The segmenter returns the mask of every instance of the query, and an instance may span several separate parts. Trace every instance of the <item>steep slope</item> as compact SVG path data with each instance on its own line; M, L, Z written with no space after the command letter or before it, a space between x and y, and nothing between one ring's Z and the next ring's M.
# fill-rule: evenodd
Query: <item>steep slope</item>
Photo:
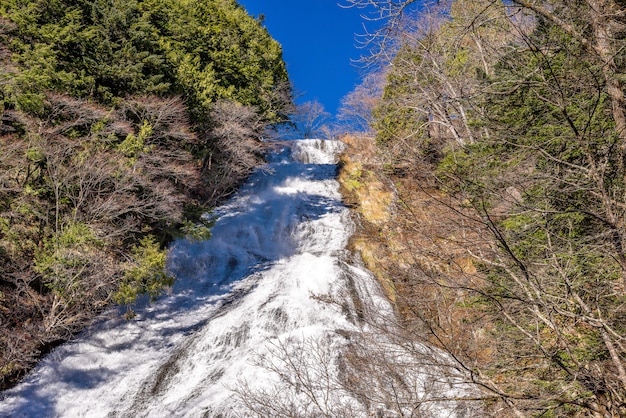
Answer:
M131 305L139 294L160 295L174 280L165 271L165 245L181 233L207 237L210 224L199 217L212 205L224 199L263 159L262 133L266 124L280 122L292 104L281 46L271 38L265 28L233 0L188 1L176 0L99 1L95 0L7 1L0 3L0 138L3 148L0 163L0 388L13 383L49 348L70 337L112 301Z
M507 2L454 0L422 11L398 30L396 49L383 51L393 55L382 97L373 113L379 159L362 179L373 176L395 186L397 199L390 218L374 230L375 250L369 258L385 267L378 266L407 325L407 341L429 341L448 352L482 389L482 397L494 415L541 416L623 416L626 410L626 370L624 289L626 285L624 154L625 147L623 74L625 66L624 9L618 1L517 1ZM392 3L384 1L371 6L385 12ZM412 1L394 3L400 10Z

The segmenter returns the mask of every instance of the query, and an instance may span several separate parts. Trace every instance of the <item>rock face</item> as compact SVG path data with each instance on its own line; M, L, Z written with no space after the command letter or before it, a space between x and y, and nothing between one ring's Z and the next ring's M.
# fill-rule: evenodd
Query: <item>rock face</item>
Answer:
M376 274L386 290L390 299L402 305L409 302L410 297L402 294L415 285L401 279L398 273L414 269L424 272L449 272L457 268L460 275L475 274L476 270L459 236L465 233L462 226L468 221L447 202L445 194L435 187L433 173L419 172L419 165L401 173L387 171L375 143L375 138L347 136L343 140L346 144L346 149L341 158L341 168L339 179L346 202L352 206L360 227L352 240L352 248L360 252L368 268Z
M401 318L404 340L408 343L431 344L454 356L458 366L464 367L465 362L488 361L492 353L485 337L490 325L477 319L475 310L462 302L470 299L471 295L465 288L479 288L483 279L478 272L472 258L472 252L485 250L475 224L452 199L436 187L435 176L417 164L399 172L388 172L378 154L374 137L343 137L346 149L342 157L339 179L347 203L352 206L358 229L351 242L352 248L360 253L367 268L376 275ZM473 321L474 327L467 327L467 321Z
M342 139L347 146L341 157L339 179L342 193L347 204L353 208L353 212L357 219L358 229L351 240L351 247L360 254L368 268L374 272L385 289L388 296L391 300L395 299L393 285L382 269L383 260L390 261L385 237L387 233L381 233L389 228L392 217L392 206L395 200L394 191L390 184L384 182L385 178L380 170L382 166L378 161L374 138L368 137L347 136Z

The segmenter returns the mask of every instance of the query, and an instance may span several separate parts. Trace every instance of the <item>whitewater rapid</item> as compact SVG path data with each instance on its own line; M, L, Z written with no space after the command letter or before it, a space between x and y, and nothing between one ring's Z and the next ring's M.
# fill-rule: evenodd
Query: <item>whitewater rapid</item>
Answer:
M471 391L444 355L422 345L393 340L395 332L379 332L393 323L393 310L370 272L355 263L346 247L354 228L348 209L342 204L336 177L337 157L344 145L339 141L300 140L286 142L280 151L270 154L267 166L257 171L230 202L215 210L211 239L200 242L181 240L174 242L168 254L168 270L177 277L171 292L152 303L138 303L135 319L125 321L122 309L112 309L81 335L53 351L15 388L0 394L0 417L158 417L321 417L413 416L454 417L478 416L479 408L453 400ZM364 347L365 359L358 370L350 370L343 356L348 345ZM346 386L346 375L358 379Z
M239 395L242 389L266 391L277 386L277 376L268 369L272 362L266 359L277 352L313 339L323 339L339 353L344 342L338 330L354 327L349 302L343 307L321 302L323 298L346 296L346 244L353 230L348 211L342 204L335 177L337 153L343 148L339 141L302 140L291 142L272 155L267 166L257 172L229 203L216 210L212 238L203 242L180 240L171 245L167 267L178 278L170 293L151 304L139 304L134 320L125 321L118 310L108 312L92 327L70 342L55 350L17 387L0 395L0 417L128 417L213 416L245 413Z

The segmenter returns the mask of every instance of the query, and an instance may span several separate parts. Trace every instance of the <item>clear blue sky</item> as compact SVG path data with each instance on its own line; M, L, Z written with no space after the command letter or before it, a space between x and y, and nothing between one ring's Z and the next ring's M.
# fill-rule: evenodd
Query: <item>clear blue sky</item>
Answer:
M289 75L297 91L305 95L296 101L301 102L316 99L323 104L326 110L334 115L340 103L341 98L351 91L359 81L359 70L351 61L359 58L365 51L356 47L355 33L364 34L363 20L360 16L360 9L345 9L338 6L338 2L345 4L343 0L237 0L252 15L257 16L261 14L265 15L265 25L270 33L283 47L283 57L287 64Z

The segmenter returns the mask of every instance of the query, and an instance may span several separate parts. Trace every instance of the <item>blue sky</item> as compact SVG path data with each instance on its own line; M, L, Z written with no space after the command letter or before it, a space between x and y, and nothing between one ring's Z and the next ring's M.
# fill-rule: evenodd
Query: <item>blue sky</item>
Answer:
M265 25L270 33L283 47L283 57L287 64L289 74L297 92L305 94L296 101L301 102L316 99L323 104L326 110L332 114L336 114L341 98L354 89L359 80L359 68L351 62L367 52L356 47L355 33L364 34L363 20L360 16L360 10L340 8L337 3L345 4L344 0L237 0L250 14L257 16L262 13L265 17Z

